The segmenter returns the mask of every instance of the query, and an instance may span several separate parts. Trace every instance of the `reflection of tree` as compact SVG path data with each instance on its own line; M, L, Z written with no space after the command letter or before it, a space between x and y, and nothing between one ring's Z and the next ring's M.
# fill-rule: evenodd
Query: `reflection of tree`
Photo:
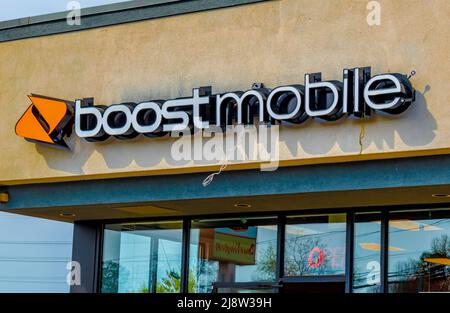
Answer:
M121 266L117 261L108 261L103 263L102 276L102 293L117 293L119 289L119 276L121 281L127 282L129 274L125 267ZM166 272L166 276L158 280L156 287L156 293L176 293L180 291L181 281L181 276L179 272L172 270ZM188 287L189 292L194 292L196 283L195 276L190 272ZM136 291L143 293L150 293L147 284L145 284Z
M179 273L171 271L167 273L167 277L161 279L157 284L157 292L160 293L171 293L178 292L180 291L181 281L181 276ZM196 281L195 277L191 271L189 272L188 291L190 293L196 292L195 291Z
M211 292L212 288L211 286L212 282L216 280L216 277L219 269L218 266L218 262L208 260L208 259L199 258L198 260L197 269L190 269L196 274L192 274L192 276L197 283L196 285L197 287L197 292Z
M128 273L124 267L120 266L118 262L114 261L108 261L103 263L102 270L102 293L117 293L119 285L119 270L120 272L120 276L126 280L126 277L128 277Z
M258 271L257 269L258 276L256 280L263 281L271 281L275 279L276 268L277 264L277 253L276 249L273 244L269 244L269 245L262 255L258 264Z
M176 293L180 292L181 282L181 276L179 272L171 270L166 272L166 276L162 278L157 282L156 289L156 293ZM191 293L195 291L195 287L196 283L194 275L191 273L189 273L188 292ZM141 288L141 293L148 293L149 291L148 287L145 286Z
M448 235L443 235L440 237L432 239L431 250L423 252L418 260L410 259L396 264L396 270L390 277L393 283L391 289L394 292L406 292L429 291L450 291L450 269L447 265L428 262L424 259L435 258L450 258L450 239Z
M308 259L313 248L317 247L323 251L325 251L326 245L322 243L320 239L315 239L310 237L300 236L292 236L287 238L285 245L285 275L290 276L300 276L314 273L317 274L324 274L325 272L330 270L329 260L324 256L320 265L315 269L311 268L308 262ZM260 273L260 280L274 280L274 274L276 271L277 259L276 248L271 244L262 256L258 266L258 270ZM313 262L318 261L315 258Z
M296 236L294 237L289 237L285 244L285 275L293 275L300 276L313 273L322 274L330 269L329 260L324 256L320 265L315 269L311 268L308 262L308 259L312 250L316 247L325 252L326 244L322 243L320 239L302 236ZM316 263L316 260L312 261Z
M179 272L171 271L167 271L166 275L167 276L162 278L157 282L156 291L158 293L175 293L180 291L181 281L181 277Z

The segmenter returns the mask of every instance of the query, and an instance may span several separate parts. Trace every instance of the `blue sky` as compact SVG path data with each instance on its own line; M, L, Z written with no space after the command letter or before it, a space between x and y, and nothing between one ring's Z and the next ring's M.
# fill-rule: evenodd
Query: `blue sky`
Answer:
M67 9L67 4L72 1L64 0L2 0L0 7L0 21L4 21L14 19L39 15L57 12L66 11ZM77 0L80 4L81 8L120 2L124 2L127 0Z

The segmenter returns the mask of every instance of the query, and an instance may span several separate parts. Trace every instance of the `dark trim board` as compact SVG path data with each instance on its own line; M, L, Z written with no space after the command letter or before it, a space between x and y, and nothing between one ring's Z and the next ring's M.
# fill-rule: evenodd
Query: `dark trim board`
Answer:
M110 4L93 6L94 7L81 8L80 13L82 16L86 16L100 14L108 13L116 11L120 11L161 4L166 4L172 2L178 2L184 0L121 0L124 2L119 2ZM15 19L3 21L0 21L0 29L5 29L29 25L58 20L66 19L70 11L58 11L60 12L51 13L35 16L26 17L22 17Z
M389 211L385 209L382 213L381 224L381 252L380 250L381 266L380 276L381 290L379 290L383 293L388 293L388 270L389 272L388 264L389 252L388 248L389 242Z
M203 173L109 179L9 186L2 187L3 191L9 192L9 203L0 203L0 210L17 210L16 213L20 213L20 209L80 206L129 205L160 201L169 201L224 198L298 194L343 191L362 191L372 189L403 188L430 186L450 186L450 155L438 155L434 156L367 161L288 167L284 167L272 172L262 172L258 170L247 170L223 172L209 187L202 187L201 183L207 174Z
M80 285L75 285L71 286L70 291L72 293L94 293L99 291L100 279L101 279L100 270L102 247L101 240L103 233L103 228L101 224L84 222L85 223L75 223L74 228L72 250L72 262L78 262L80 273Z
M68 25L66 18L68 12L54 13L41 16L25 18L4 22L0 22L0 42L2 42L49 35L77 31L120 24L183 14L203 11L261 2L270 0L164 0L148 0L146 1L134 1L90 8L81 11L81 25Z
M353 277L354 255L354 225L355 223L354 218L354 214L349 213L351 214L347 214L346 227L346 244L345 267L345 289L346 293L352 293Z

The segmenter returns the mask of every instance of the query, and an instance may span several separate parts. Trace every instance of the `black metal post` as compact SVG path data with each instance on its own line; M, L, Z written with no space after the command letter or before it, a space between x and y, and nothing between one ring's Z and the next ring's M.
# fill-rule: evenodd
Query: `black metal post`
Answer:
M381 225L381 266L380 273L381 293L388 293L388 261L389 229L389 212L386 210L382 212Z
M284 270L285 236L286 220L286 216L284 215L280 215L278 216L277 227L277 251L276 272L276 276L279 285L282 284L282 279L284 276Z
M156 293L157 283L157 278L158 258L158 254L159 240L158 236L150 236L151 241L150 246L150 250L149 254L150 258L149 267L149 276L148 289L150 293Z
M190 230L191 222L189 218L185 218L183 221L183 225L182 248L181 278L180 291L182 293L189 293L189 258L190 236Z
M103 228L101 224L85 222L75 222L74 225L73 236L72 259L73 262L78 262L80 273L80 284L71 285L70 290L71 293L94 293L99 292L99 288L101 279L101 253L102 232ZM78 275L75 272L74 275Z
M345 293L352 293L353 275L354 251L354 224L355 220L353 212L348 212L346 222L346 246L345 269Z

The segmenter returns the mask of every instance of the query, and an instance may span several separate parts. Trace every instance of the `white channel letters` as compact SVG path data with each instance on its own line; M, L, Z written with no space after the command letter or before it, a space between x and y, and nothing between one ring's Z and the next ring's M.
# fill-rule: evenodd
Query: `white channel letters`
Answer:
M272 89L266 88L262 83L255 83L249 91L238 91L213 95L211 87L202 87L193 89L192 96L164 101L156 100L139 103L124 103L107 106L94 106L93 97L75 101L75 131L78 136L88 141L102 141L111 136L121 139L130 139L142 134L149 137L162 137L173 131L183 131L191 129L206 129L211 126L225 128L229 125L251 125L257 123L272 125L285 123L300 124L311 118L327 121L336 121L345 116L352 116L358 118L369 116L375 111L390 114L401 114L414 102L414 91L409 80L405 75L396 73L379 75L372 77L370 67L343 69L343 81L323 81L320 73L304 74L304 84L283 86Z

